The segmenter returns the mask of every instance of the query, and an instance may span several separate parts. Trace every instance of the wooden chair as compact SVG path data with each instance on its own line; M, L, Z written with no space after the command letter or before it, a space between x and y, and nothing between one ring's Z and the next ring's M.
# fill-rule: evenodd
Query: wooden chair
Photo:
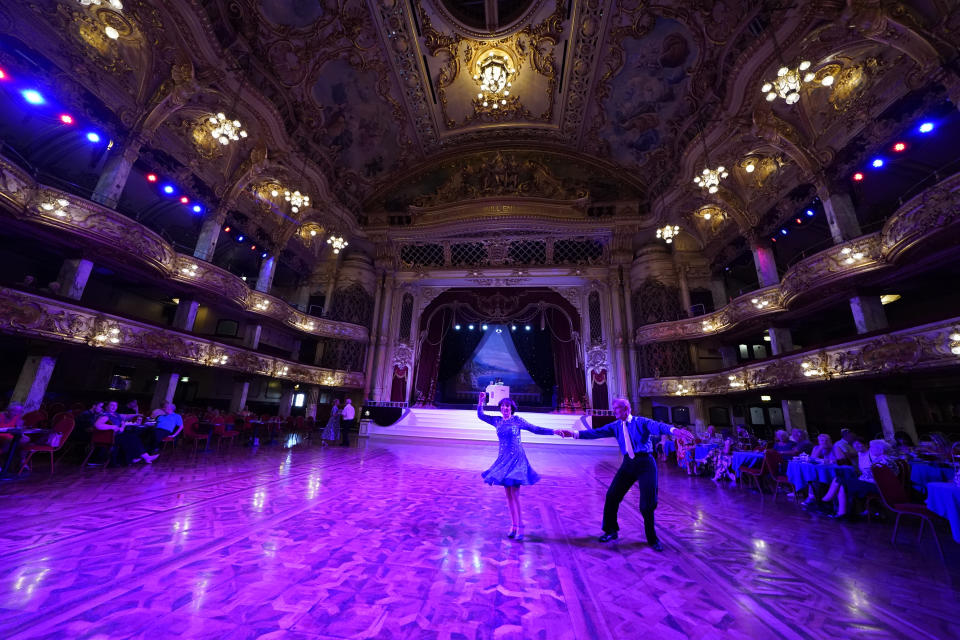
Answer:
M22 424L24 428L39 428L46 424L48 416L47 412L41 408L22 415Z
M219 452L220 446L224 439L228 440L228 447L232 448L233 441L238 436L240 432L236 430L229 429L221 417L218 421L214 421L213 435L217 436L216 448Z
M764 458L758 467L741 467L740 472L740 478L742 482L744 478L752 478L754 481L759 492L763 495L762 485L760 481L766 473L766 468L767 460L765 454Z
M796 488L781 470L783 467L783 458L781 454L773 449L768 449L764 454L764 463L770 478L775 481L774 501L776 500L780 486L785 485L792 490L795 500L799 504L799 499Z
M891 543L896 545L899 525L901 516L907 515L920 518L921 524L918 534L917 543L921 542L925 523L929 523L942 562L947 566L934 524L934 519L939 516L920 503L913 503L909 501L909 496L894 472L884 465L877 464L872 467L873 476L878 488L882 500L887 509L896 514Z
M54 454L65 445L74 427L74 420L71 414L62 414L59 420L53 424L52 432L59 433L61 437L60 441L55 447L48 444L31 443L26 445L23 449L26 453L18 474L22 473L28 466L34 454L40 452L48 453L50 457L50 474L52 475L54 471Z

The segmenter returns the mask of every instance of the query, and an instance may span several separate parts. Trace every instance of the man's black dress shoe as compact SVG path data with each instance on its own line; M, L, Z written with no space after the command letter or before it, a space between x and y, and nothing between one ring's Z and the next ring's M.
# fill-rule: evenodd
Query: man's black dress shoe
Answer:
M655 551L659 552L663 552L665 550L664 549L661 543L658 540L651 543L650 544L651 548Z
M618 539L618 533L605 533L599 537L599 542L604 543L612 541Z

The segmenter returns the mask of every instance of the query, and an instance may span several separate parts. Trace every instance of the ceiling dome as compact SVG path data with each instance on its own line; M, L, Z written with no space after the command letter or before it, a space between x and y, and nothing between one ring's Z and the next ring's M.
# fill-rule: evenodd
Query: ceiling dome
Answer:
M519 19L533 2L533 0L497 0L493 2L482 0L440 0L451 16L467 27L481 31L495 32Z

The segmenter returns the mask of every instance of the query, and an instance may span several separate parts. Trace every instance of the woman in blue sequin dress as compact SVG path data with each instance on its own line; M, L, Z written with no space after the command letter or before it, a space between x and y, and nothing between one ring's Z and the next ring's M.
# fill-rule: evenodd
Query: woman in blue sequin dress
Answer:
M500 401L499 406L501 417L485 416L483 409L485 394L480 394L477 410L478 418L496 427L499 444L498 457L491 467L480 474L487 484L504 486L513 526L507 536L517 540L523 540L523 527L519 499L519 490L521 485L532 485L539 480L538 474L531 468L522 446L520 438L521 428L540 435L555 435L555 430L535 426L515 414L517 406L513 400L505 398Z

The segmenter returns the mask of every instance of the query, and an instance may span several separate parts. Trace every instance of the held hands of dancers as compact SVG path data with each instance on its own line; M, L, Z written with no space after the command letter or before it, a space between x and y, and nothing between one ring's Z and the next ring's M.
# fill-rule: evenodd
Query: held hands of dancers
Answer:
M674 430L670 433L677 438L685 442L692 442L694 439L694 435L689 430L679 427L674 427Z
M570 430L561 429L563 430L555 430L555 435L559 435L562 438L571 438L575 437L574 432Z

